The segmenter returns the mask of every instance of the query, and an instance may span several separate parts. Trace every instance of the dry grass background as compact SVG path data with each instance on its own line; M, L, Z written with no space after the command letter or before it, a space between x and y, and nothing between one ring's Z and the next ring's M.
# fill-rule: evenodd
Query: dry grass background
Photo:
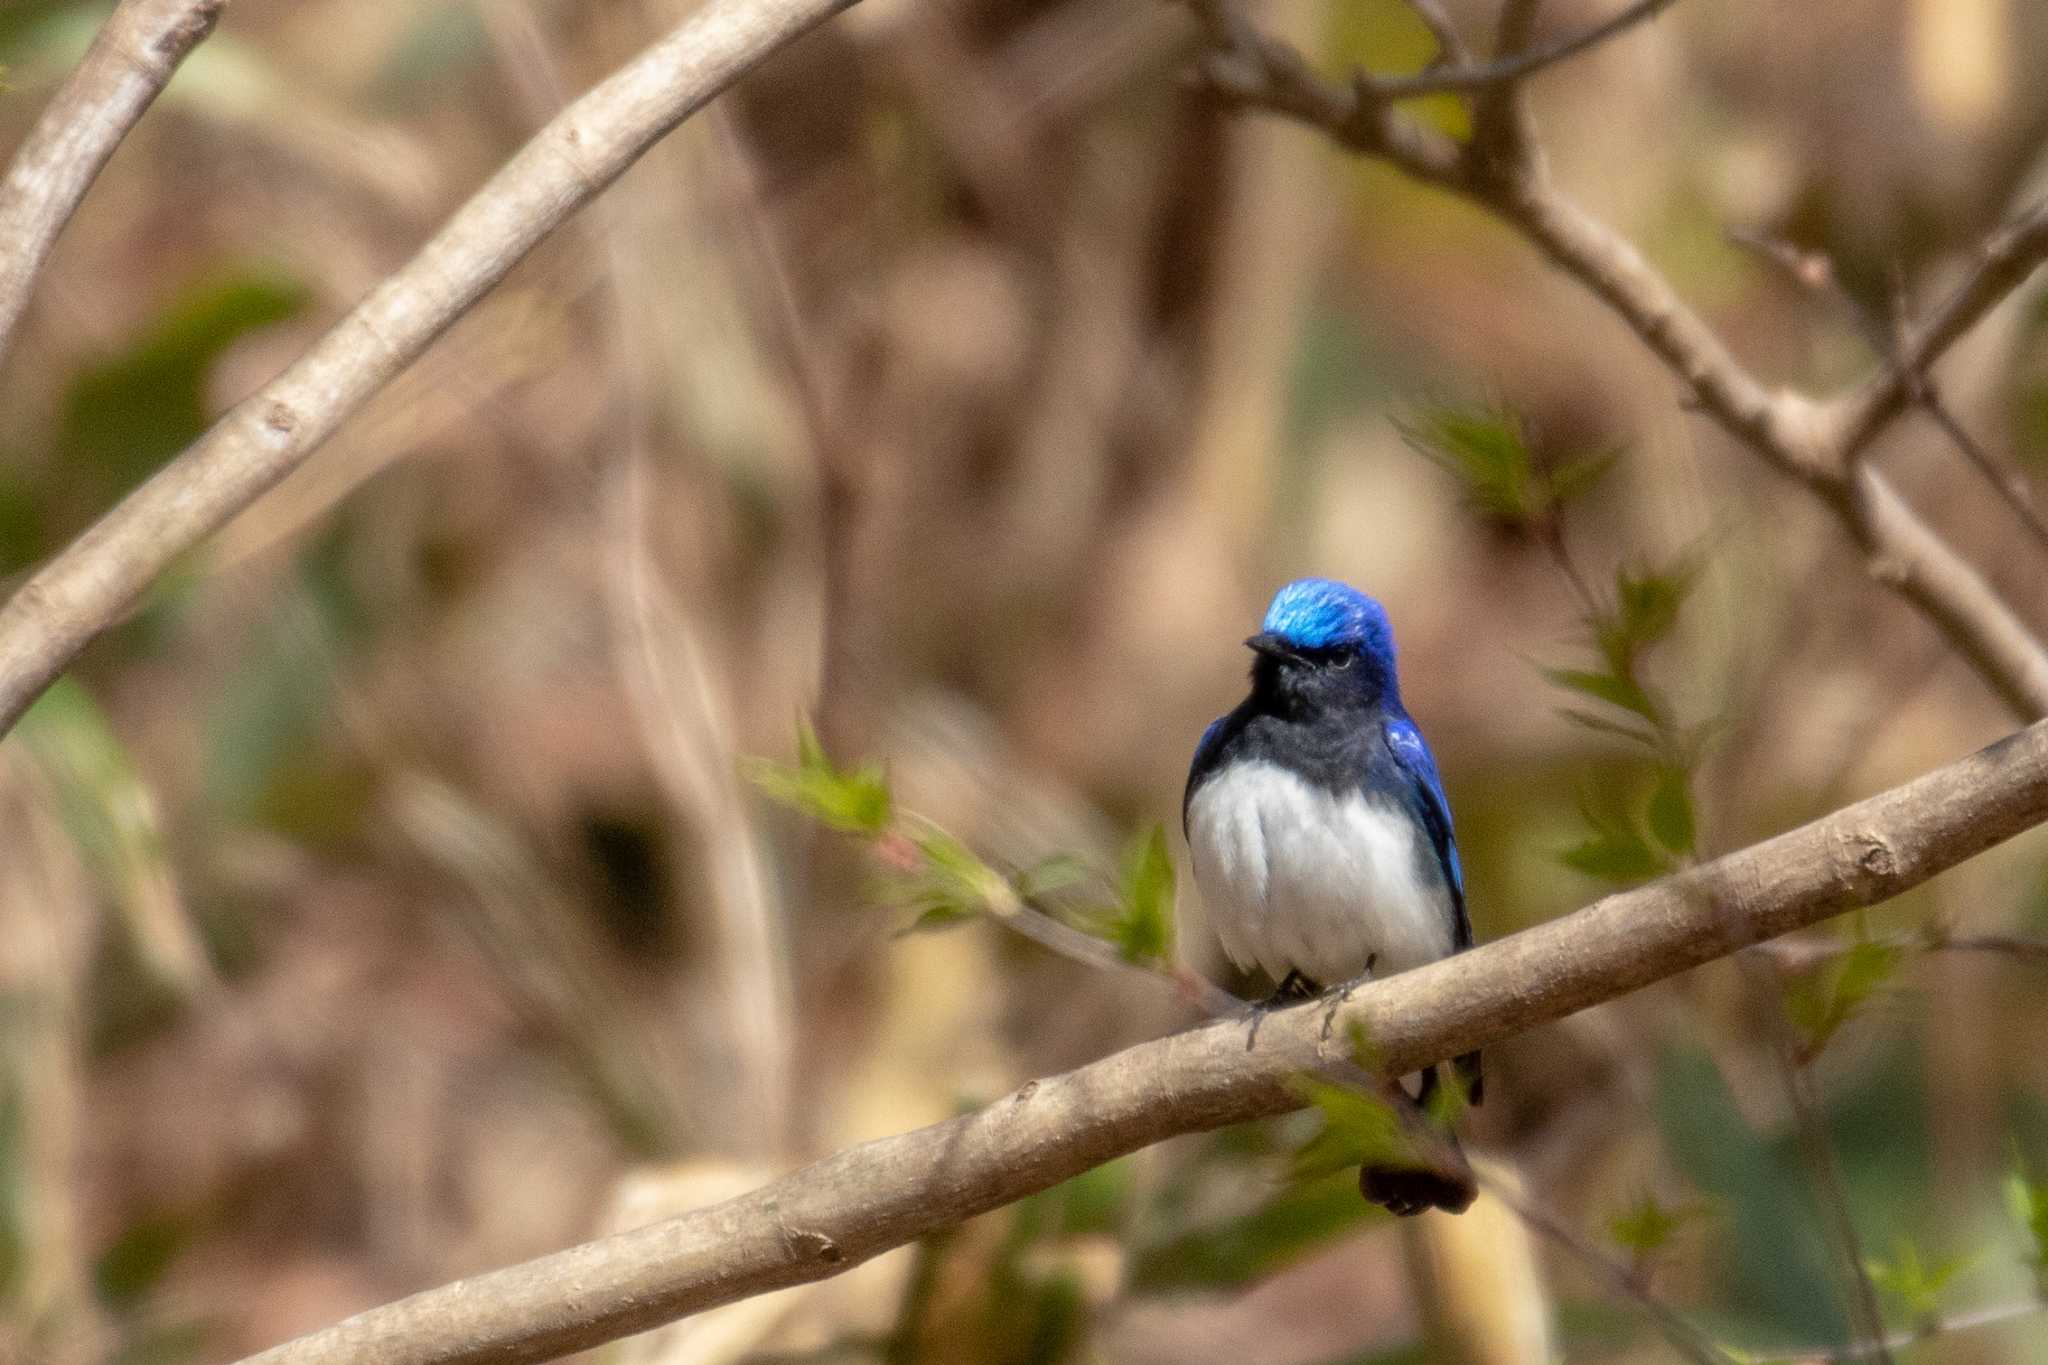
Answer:
M2002 710L1920 619L1868 581L1824 514L1674 404L1671 380L1599 309L1471 211L1352 163L1305 131L1235 117L1183 81L1192 28L1170 7L1096 0L868 0L669 139L87 658L0 755L0 1354L37 1361L220 1359L417 1288L745 1187L805 1156L915 1124L1184 1021L1174 995L1053 958L986 927L895 939L854 855L745 791L734 758L783 752L807 710L836 751L886 759L901 801L1013 862L1068 849L1111 863L1129 830L1174 817L1193 739L1238 693L1244 636L1275 584L1300 572L1348 577L1389 602L1409 697L1444 761L1482 938L1570 909L1599 889L1555 859L1580 832L1576 793L1616 779L1611 752L1564 720L1537 666L1576 657L1579 609L1539 545L1475 516L1389 420L1430 401L1492 401L1524 415L1542 459L1621 447L1619 469L1574 516L1575 552L1595 571L1692 552L1707 567L1663 679L1691 714L1725 722L1699 788L1704 843L1730 849L1997 735ZM319 334L551 112L681 12L669 2L240 0L102 177L51 263L0 391L0 574L17 575ZM1630 1305L1488 1204L1459 1224L1407 1230L1288 1196L1272 1159L1293 1127L1170 1144L928 1246L612 1350L618 1360L1470 1361L1667 1359ZM1722 229L1763 228L1829 253L1849 285L1882 304L1895 268L1929 297L1963 249L2046 177L2048 14L2020 0L1693 4L1537 82L1534 99L1558 175L1635 238L1766 376L1825 387L1871 367L1847 318L1787 285ZM1735 1340L1839 1340L1846 1271L1822 1238L1773 1056L1771 1009L1725 964L1505 1048L1475 1130L1508 1178L1595 1242L1645 1194L1705 1210L1659 1251L1649 1285ZM1910 962L1815 1067L1853 1212L1871 1256L1970 1254L1943 1306L2023 1299L2031 1281L1998 1191L2017 1149L2048 1171L2038 967L1929 953ZM2004 458L2048 460L2048 335L2038 289L1993 317L1946 370L1951 402ZM2039 550L1931 431L1904 425L1880 458L2031 621L2048 620ZM2047 914L2038 838L1948 878L1873 922L2014 930ZM0 138L18 139L104 7L20 0L0 15ZM1281 1L1263 20L1321 54L1414 65L1428 46L1393 0ZM2048 1328L2029 1319L1917 1348L1928 1361L2036 1360ZM1543 22L1562 33L1599 11L1555 0Z

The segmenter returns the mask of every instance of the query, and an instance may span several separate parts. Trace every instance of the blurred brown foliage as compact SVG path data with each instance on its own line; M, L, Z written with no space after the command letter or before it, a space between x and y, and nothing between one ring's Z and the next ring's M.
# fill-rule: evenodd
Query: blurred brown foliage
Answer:
M1731 849L1997 735L2000 707L1922 621L1869 582L1831 521L1675 405L1673 382L1612 319L1471 210L1347 160L1306 131L1234 116L1188 82L1185 16L1150 3L867 0L674 135L88 656L0 754L0 1357L50 1361L207 1359L259 1347L410 1290L720 1196L814 1154L915 1124L1185 1021L1174 994L1066 962L986 925L896 939L859 854L750 794L735 759L784 752L804 712L837 754L885 759L897 799L1010 864L1073 851L1110 867L1130 831L1174 816L1193 739L1238 694L1242 638L1277 582L1305 571L1350 579L1389 603L1409 700L1444 762L1482 939L1570 909L1600 888L1556 856L1584 836L1581 800L1636 779L1609 741L1567 722L1542 667L1581 660L1581 607L1537 536L1468 508L1455 481L1404 446L1396 420L1444 403L1516 413L1541 464L1619 449L1616 469L1570 511L1575 554L1594 576L1685 557L1699 572L1659 683L1717 737L1693 788L1702 849ZM559 105L676 18L668 0L238 0L93 190L42 281L0 402L0 572L10 582L319 334ZM1728 964L1505 1047L1474 1130L1504 1174L1684 1311L1755 1347L1844 1340L1851 1269L1828 1238L1778 1068L1784 1031L1837 1013L1809 1070L1861 1244L1897 1289L1905 1253L1970 1257L1933 1308L2025 1298L2029 1245L1999 1196L2016 1155L2048 1173L2048 1009L2029 966L1911 951L1842 1003L1842 977L1795 987L1792 1018ZM735 1307L614 1351L629 1360L1280 1362L1667 1358L1629 1302L1483 1204L1493 1234L1403 1238L1342 1190L1285 1183L1299 1122L1168 1145L834 1281ZM1556 173L1634 238L1764 375L1829 388L1874 365L1849 319L1787 283L1725 231L1764 231L1827 254L1845 287L1881 310L1898 271L1924 295L2048 166L2048 10L2022 0L1690 5L1538 81L1534 103ZM2048 464L2048 310L2035 289L1981 327L1945 372L1950 403L2004 460ZM1880 458L2029 620L2048 620L2037 549L1932 431L1903 424ZM2048 928L2038 838L1951 876L1864 927ZM20 0L0 14L1 136L16 141L105 6ZM1412 70L1431 48L1398 0L1280 1L1261 20L1324 57ZM1926 1360L2039 1360L2048 1328L2027 1318L1921 1347ZM1219 971L1185 886L1183 953ZM1562 33L1602 11L1555 0L1541 22ZM1475 35L1491 7L1450 6Z

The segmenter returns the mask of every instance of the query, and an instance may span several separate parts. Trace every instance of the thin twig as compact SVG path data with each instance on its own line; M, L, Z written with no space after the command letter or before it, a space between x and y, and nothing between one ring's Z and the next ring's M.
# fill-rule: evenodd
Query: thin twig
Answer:
M0 610L0 735L93 638L119 620L159 574L295 468L562 222L612 182L657 140L774 51L838 13L852 0L711 0L564 111L523 147L418 253L272 382L242 402L18 589Z
M1936 309L1908 331L1898 349L1898 362L1834 404L1827 417L1837 433L1833 442L1846 458L1854 458L1909 401L1911 376L1929 374L1948 349L1994 307L2020 287L2048 257L2048 198L2026 207L1977 246L1974 264L1964 279Z
M1549 44L1508 55L1482 65L1448 65L1405 76L1368 76L1373 93L1386 100L1403 100L1439 94L1477 92L1517 82L1600 45L1671 7L1677 0L1637 0L1607 20Z
M1293 47L1261 34L1223 0L1190 0L1216 45L1201 68L1221 96L1315 126L1348 150L1386 160L1411 177L1469 197L1518 231L1552 263L1608 305L1686 387L1692 404L1780 472L1811 488L1856 541L1873 576L1918 608L2019 717L2048 716L2048 649L1978 571L1923 521L1878 471L1848 457L1859 421L1856 403L1822 406L1800 393L1770 390L1738 362L1718 335L1626 239L1557 189L1535 155L1502 160L1399 114L1371 77L1348 86L1321 79ZM1913 367L1924 369L1944 345L2025 278L2048 247L2048 203L1987 242L1979 270L1901 351ZM1883 384L1862 405L1874 413L1883 407Z
M0 364L4 362L17 325L54 243L112 154L161 91L185 56L211 32L228 0L123 0L98 32L80 64L45 109L0 181Z
M1885 326L1843 286L1831 260L1822 253L1804 250L1780 237L1736 228L1727 233L1731 240L1758 253L1804 290L1828 299L1840 310L1872 353L1899 372L1909 405L1925 412L1960 453L1967 459L2041 545L2048 548L2048 525L2035 501L2031 487L2017 471L2003 466L1968 432L1946 402L1931 375L1922 370L1907 370L1911 324L1903 305L1904 287L1895 288L1892 326Z
M2031 487L2017 471L2001 464L1968 431L1954 415L1930 377L1921 375L1915 402L1977 470L2040 544L2048 547L2048 519L2044 519Z
M1768 957L1784 971L1804 971L1846 954L1864 942L1875 942L1881 946L1912 951L1973 953L2006 957L2024 965L2048 965L2048 939L2015 935L1979 935L1953 936L1938 932L1850 942L1831 938L1789 938L1758 945L1748 951Z
M264 1365L312 1365L374 1358L389 1365L479 1365L547 1359L775 1288L819 1279L1165 1138L1283 1112L1301 1103L1290 1083L1332 1061L1321 1003L1268 1015L1256 1049L1246 1050L1241 1026L1226 1019L1133 1047L1072 1072L1031 1082L1001 1101L934 1126L848 1149L739 1199L401 1300L253 1358ZM1896 895L2048 816L2048 721L1949 766L1769 841L1450 958L1361 988L1336 1013L1340 1039L1363 1029L1387 1074L1407 1073L1633 990L1754 943Z
M1884 1322L1876 1288L1864 1257L1849 1205L1839 1163L1810 1088L1809 1056L1796 1056L1783 1009L1783 981L1764 959L1738 953L1737 964L1769 1022L1771 1053L1778 1069L1800 1149L1806 1161L1814 1192L1847 1271L1850 1314L1857 1332L1873 1344L1881 1365L1891 1365L1891 1354L1883 1344Z
M1837 1347L1810 1348L1780 1353L1776 1358L1810 1365L1814 1362L1849 1362L1881 1357L1890 1351L1903 1350L1935 1338L2000 1324L2048 1310L2048 1303L2037 1298L1972 1310L1932 1321L1873 1340L1856 1341Z
M1649 1291L1626 1268L1601 1253L1561 1219L1498 1182L1481 1179L1483 1187L1527 1224L1606 1282L1613 1291L1634 1303L1649 1316L1672 1346L1698 1365L1736 1365L1735 1359L1713 1339Z
M1409 0L1408 7L1428 29L1438 46L1438 52L1431 65L1470 65L1471 53L1448 13L1439 0Z

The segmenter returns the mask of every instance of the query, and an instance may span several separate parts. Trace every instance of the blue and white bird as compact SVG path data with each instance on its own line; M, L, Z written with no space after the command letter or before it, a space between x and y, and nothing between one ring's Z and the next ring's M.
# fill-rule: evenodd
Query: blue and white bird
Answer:
M1183 826L1213 929L1230 959L1243 969L1259 968L1279 986L1274 999L1304 998L1337 986L1426 964L1467 948L1473 942L1452 820L1434 756L1400 700L1392 628L1381 603L1341 582L1307 577L1279 589L1257 634L1245 642L1255 652L1249 697L1206 729L1195 752L1184 799ZM1480 1056L1473 1052L1455 1064L1471 1101L1481 1099ZM1423 1101L1437 1086L1434 1066L1423 1075Z

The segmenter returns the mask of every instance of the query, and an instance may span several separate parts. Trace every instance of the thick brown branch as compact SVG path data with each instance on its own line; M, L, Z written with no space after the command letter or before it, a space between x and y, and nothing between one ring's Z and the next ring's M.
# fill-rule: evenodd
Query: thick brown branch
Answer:
M848 0L714 0L561 113L502 168L401 271L388 279L274 381L229 412L202 438L126 499L26 583L0 610L0 735L96 635L115 622L168 564L217 529L304 460L339 425L417 356L554 228L614 180L654 142L769 54L852 2Z
M209 34L228 0L123 0L99 31L80 64L51 101L15 155L0 186L0 362L4 362L10 342L38 276L56 240L97 175L191 49Z
M1072 1072L1032 1082L974 1114L843 1151L745 1196L673 1219L416 1295L256 1356L250 1365L310 1365L367 1359L457 1365L550 1358L772 1289L818 1279L1165 1138L1278 1113L1298 1105L1290 1079L1330 1061L1320 1002L1268 1016L1255 1051L1245 1050L1243 1024L1222 1020L1121 1052ZM1342 1008L1336 1038L1358 1025L1390 1073L1408 1072L1634 990L1754 943L1896 895L2048 817L2048 723L2039 724L1926 776L1753 847L1423 969L1363 988Z

